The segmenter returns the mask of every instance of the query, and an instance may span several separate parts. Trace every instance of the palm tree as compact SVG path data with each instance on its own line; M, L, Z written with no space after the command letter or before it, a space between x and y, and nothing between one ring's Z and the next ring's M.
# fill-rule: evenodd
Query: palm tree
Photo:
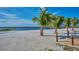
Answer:
M66 29L67 27L67 36L69 39L69 32L68 28L69 28L71 24L71 20L70 22L71 18L66 18L64 22L65 24Z
M47 26L48 25L48 21L49 23L51 19L51 14L49 13L47 13L47 8L39 8L41 12L40 13L39 17L36 17L32 19L34 23L35 22L36 22L41 26L40 35L43 36L43 27Z
M75 37L76 35L76 30L73 29L77 26L78 22L78 20L75 16L71 21L72 23L72 28L75 33Z
M51 27L55 28L56 40L57 43L58 41L58 34L57 29L61 27L59 26L63 23L64 17L62 16L55 16L55 18L53 19L49 25L49 26L53 26Z

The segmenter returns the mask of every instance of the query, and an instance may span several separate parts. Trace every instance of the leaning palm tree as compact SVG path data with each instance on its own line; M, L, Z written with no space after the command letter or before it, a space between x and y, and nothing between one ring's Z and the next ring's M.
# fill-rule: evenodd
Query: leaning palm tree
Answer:
M50 24L48 25L53 27L54 28L55 28L56 40L57 43L58 41L58 34L57 29L61 27L59 26L63 23L64 17L62 16L57 16L53 19L52 20Z
M76 30L73 29L77 26L78 22L78 20L75 16L71 21L72 23L72 28L75 33L75 37L76 35Z
M71 18L67 18L64 20L65 26L67 29L67 36L69 39L69 32L68 28L69 28L71 24L71 20L70 22Z
M32 22L37 22L41 27L40 35L43 36L43 28L48 25L48 21L49 23L51 19L51 14L49 13L47 13L47 8L39 8L41 12L40 11L39 17L36 17L32 19L34 21Z

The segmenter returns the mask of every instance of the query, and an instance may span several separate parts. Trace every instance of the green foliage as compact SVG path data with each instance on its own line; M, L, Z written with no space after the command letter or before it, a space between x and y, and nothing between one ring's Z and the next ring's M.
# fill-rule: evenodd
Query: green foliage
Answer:
M51 23L48 25L54 27L55 28L59 28L62 23L63 23L64 17L62 16L55 16L54 19L52 19Z
M67 46L63 46L63 49L66 51L79 51L79 48Z
M12 29L1 29L0 31L10 31Z
M52 14L48 13L47 12L47 8L38 8L40 9L40 13L39 17L36 17L32 19L34 21L32 22L37 22L39 25L44 26L48 25L49 21L50 23L51 17Z
M34 23L35 22L38 22L39 19L36 17L32 19Z
M73 28L76 27L76 26L78 23L77 19L78 20L76 17L74 17L71 22L72 22L72 26Z
M53 49L48 49L48 51L53 51Z
M73 28L77 26L78 22L78 19L76 17L72 18L64 18L63 16L59 16L51 14L47 12L47 8L40 8L39 7L40 11L39 17L36 17L32 19L34 23L35 22L36 22L40 25L43 26L47 26L55 28L60 28L60 27L63 22L64 21L66 29L67 28L68 28L72 25Z
M66 27L69 28L71 24L71 18L66 18L64 21Z

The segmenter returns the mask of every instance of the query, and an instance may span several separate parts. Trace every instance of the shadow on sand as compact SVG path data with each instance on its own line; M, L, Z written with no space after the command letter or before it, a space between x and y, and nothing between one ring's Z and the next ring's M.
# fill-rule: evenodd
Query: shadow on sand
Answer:
M59 35L59 37L58 35L59 39L66 39L68 37L66 36ZM70 36L69 35L69 37L70 37Z
M68 38L67 33L62 33L64 34L58 34L59 39L64 39ZM74 35L74 38L77 39L79 39L79 32L77 32L75 37L75 33ZM56 37L56 35L44 35L42 36L51 37ZM72 33L69 33L69 38L71 38Z
M54 37L56 35L42 35L45 36L49 36Z

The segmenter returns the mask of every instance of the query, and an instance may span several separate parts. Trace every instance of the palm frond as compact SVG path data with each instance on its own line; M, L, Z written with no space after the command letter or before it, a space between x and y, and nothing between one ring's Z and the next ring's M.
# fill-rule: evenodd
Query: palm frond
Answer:
M75 16L72 20L72 26L75 27L76 27L77 23L78 25L78 20Z
M71 23L71 18L66 18L64 24L65 22L65 25L67 28L70 27Z
M34 22L38 22L39 20L40 19L36 17L31 20Z
M57 21L57 27L58 29L63 22L64 18L65 17L60 16L58 16L57 19L56 23Z

